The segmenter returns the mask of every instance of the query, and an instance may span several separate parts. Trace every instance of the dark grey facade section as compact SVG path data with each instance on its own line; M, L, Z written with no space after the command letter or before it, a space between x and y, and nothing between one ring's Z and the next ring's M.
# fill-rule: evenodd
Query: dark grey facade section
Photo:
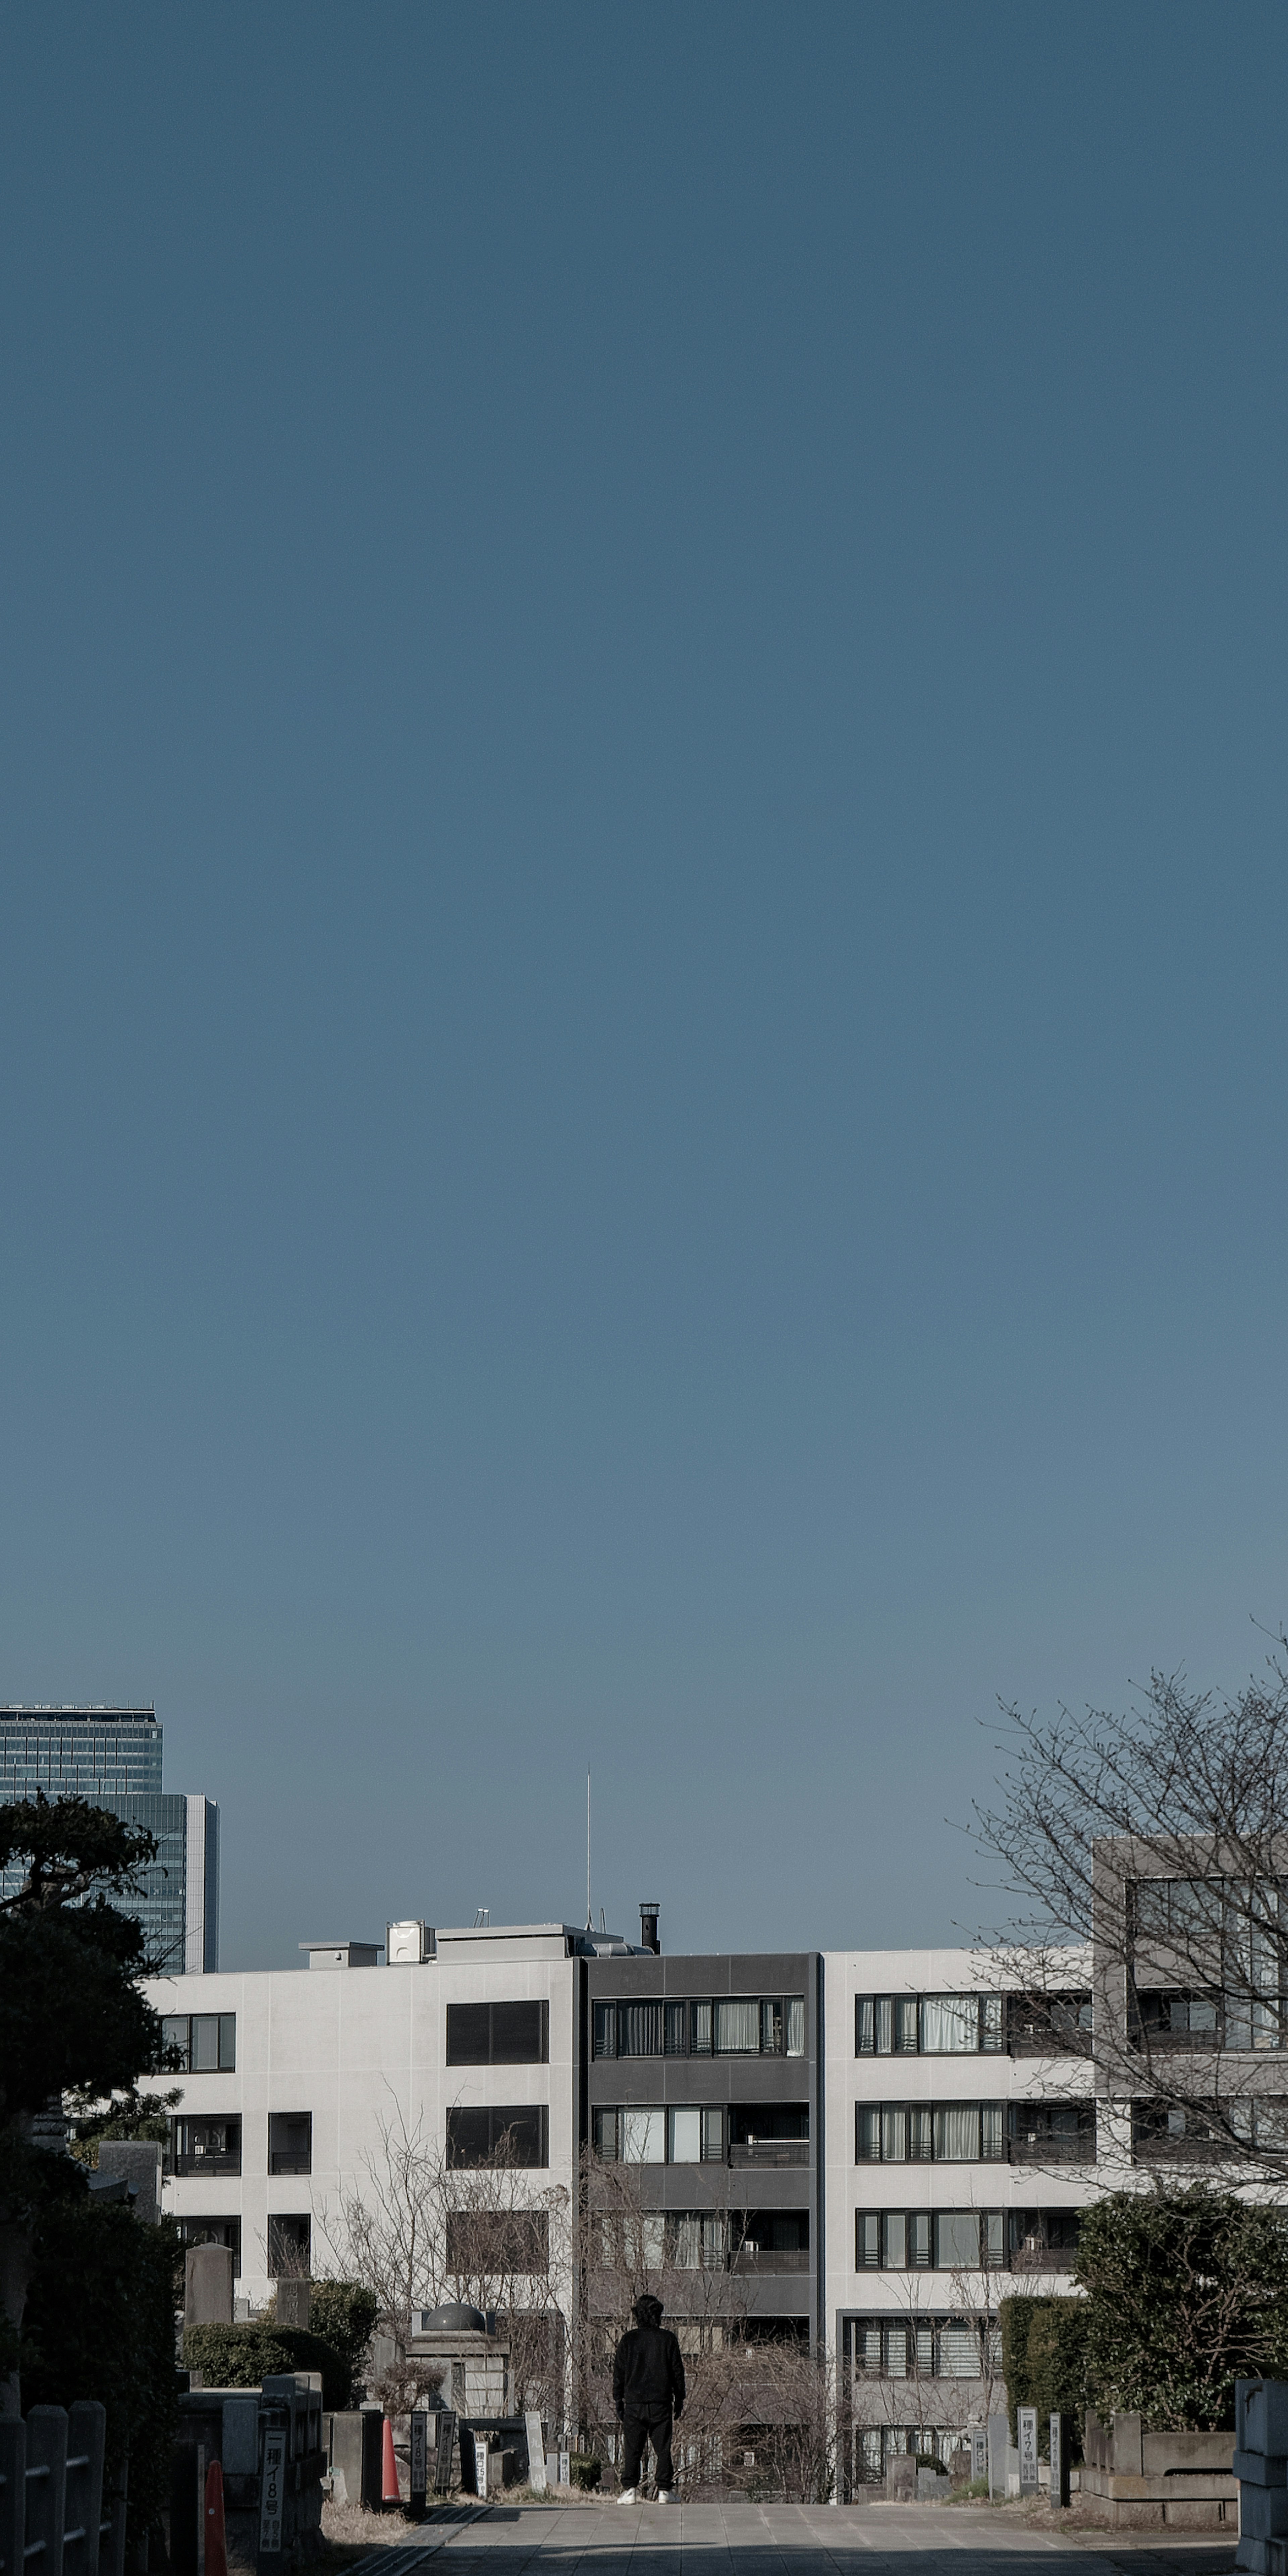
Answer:
M666 2229L667 2302L677 2323L686 2303L685 2263L708 2270L701 2304L710 2313L710 2269L722 2261L730 2276L729 2312L752 2332L819 2334L822 2309L822 1958L811 1953L632 1955L597 1958L584 1966L584 2109L592 2175L600 2162L632 2163L642 2207L657 2214Z

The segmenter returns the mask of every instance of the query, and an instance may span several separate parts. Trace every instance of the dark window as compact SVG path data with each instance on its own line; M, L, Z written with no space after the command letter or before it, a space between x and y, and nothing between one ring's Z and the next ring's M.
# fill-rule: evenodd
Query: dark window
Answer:
M1094 2104L1067 2105L1018 2102L1008 2106L1008 2144L1012 2162L1094 2161L1096 2156L1096 2120Z
M843 2324L843 2351L856 2376L902 2380L926 2377L979 2380L986 2361L993 2369L1001 2365L995 2322L920 2313L910 2320L879 2316L847 2318Z
M1043 2209L1039 2210L1011 2210L1008 2219L1008 2242L1012 2267L1017 2270L1032 2268L1068 2269L1077 2256L1081 2212L1074 2209Z
M162 2027L164 2047L177 2061L177 2070L185 2072L234 2071L236 2063L236 2014L205 2014L164 2018Z
M311 2173L312 2123L311 2112L295 2113L270 2113L268 2127L268 2169L270 2174L305 2175Z
M547 2105L517 2106L454 2106L447 2111L447 2162L453 2167L480 2167L499 2162L528 2167L546 2167L549 2162Z
M239 2217L208 2219L182 2215L176 2222L181 2246L186 2250L191 2247L210 2243L227 2245L232 2249L234 2278L241 2276L241 2222Z
M1006 2046L1013 2056L1038 2055L1089 2054L1093 2020L1091 1994L1071 1991L1052 1994L1011 1994L1006 1997Z
M1131 2037L1134 2046L1163 2050L1215 2049L1222 2046L1225 2038L1223 2000L1219 1993L1148 1989L1137 1989L1132 1996Z
M268 2272L270 2277L304 2278L309 2275L311 2252L311 2220L308 2214L269 2213L267 2238Z
M180 2117L172 2121L172 2168L177 2175L225 2174L241 2175L241 2118L211 2119Z
M472 2281L511 2274L543 2274L548 2268L548 2214L543 2211L457 2212L448 2213L446 2242L447 2270L461 2280Z
M533 2064L548 2061L548 2004L547 2000L447 2005L446 2061L448 2065Z

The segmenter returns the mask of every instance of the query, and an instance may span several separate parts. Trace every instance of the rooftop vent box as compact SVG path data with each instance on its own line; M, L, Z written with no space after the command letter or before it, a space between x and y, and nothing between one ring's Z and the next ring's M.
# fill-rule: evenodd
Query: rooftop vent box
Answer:
M419 1919L392 1923L387 1925L386 1961L388 1965L419 1964L436 1955L434 1930Z

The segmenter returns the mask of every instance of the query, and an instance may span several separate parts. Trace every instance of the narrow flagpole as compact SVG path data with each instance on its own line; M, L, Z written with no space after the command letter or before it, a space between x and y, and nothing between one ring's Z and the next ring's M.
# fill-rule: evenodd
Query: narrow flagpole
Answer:
M587 1781L587 1917L586 1926L588 1932L592 1929L591 1856L591 1774L588 1768Z

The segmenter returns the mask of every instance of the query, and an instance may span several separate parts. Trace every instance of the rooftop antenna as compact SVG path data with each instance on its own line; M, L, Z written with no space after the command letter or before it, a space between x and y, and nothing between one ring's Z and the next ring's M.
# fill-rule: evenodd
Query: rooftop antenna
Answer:
M586 1930L591 1933L593 1926L591 1891L591 1774L588 1768L587 1779L587 1804L586 1808L587 1820L586 1844L587 1854L587 1907Z

